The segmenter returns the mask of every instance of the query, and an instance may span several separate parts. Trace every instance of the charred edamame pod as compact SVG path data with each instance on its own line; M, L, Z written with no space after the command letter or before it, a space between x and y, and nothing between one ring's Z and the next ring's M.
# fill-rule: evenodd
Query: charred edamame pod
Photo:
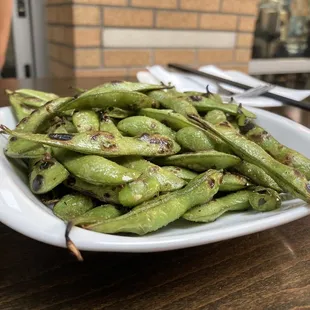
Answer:
M223 179L219 189L219 191L237 191L245 188L249 186L250 184L248 180L248 179L243 176L238 174L234 174L227 172L225 172L223 176Z
M120 121L117 126L119 130L130 136L140 136L145 133L152 134L158 134L162 135L167 136L173 139L175 138L175 132L173 131L168 127L156 120L155 119L144 116L132 116Z
M281 199L278 193L275 191L271 189L267 188L257 187L251 193L249 197L249 201L251 206L254 210L262 212L271 211L277 209L281 206Z
M249 191L238 191L238 192L230 194L221 198L215 199L205 204L196 207L190 210L183 215L184 219L195 222L213 222L225 213L229 211L240 211L247 210L250 206L249 199L251 192Z
M78 132L97 131L99 130L99 119L98 115L95 111L87 110L83 110L81 111L75 112L72 117L73 124L74 124Z
M36 194L40 194L47 193L68 178L69 173L62 164L60 164L57 160L53 158L46 159L33 159L30 164L30 170L31 170L29 178L29 182L31 191Z
M208 169L214 168L219 169L223 169L234 166L240 163L241 159L236 156L229 154L219 152L212 150L208 150L210 151L205 151L193 153L178 154L156 159L155 162L164 165L176 165L182 167L188 168L195 171L205 171Z
M187 182L188 182L194 178L198 175L198 173L182 167L174 166L163 166L162 169L165 170L169 171L173 173L178 177L181 179L182 179Z

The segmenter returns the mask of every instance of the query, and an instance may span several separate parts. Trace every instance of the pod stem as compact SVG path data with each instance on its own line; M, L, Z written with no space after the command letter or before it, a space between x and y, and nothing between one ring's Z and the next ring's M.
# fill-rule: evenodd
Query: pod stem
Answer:
M80 252L71 239L70 240L69 234L71 230L74 225L73 221L69 221L66 228L65 235L66 245L69 251L76 257L78 261L82 261L84 260Z

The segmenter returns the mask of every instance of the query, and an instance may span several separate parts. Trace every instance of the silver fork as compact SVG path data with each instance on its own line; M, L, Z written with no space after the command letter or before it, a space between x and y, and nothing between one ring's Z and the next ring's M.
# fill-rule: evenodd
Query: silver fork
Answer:
M276 86L269 84L265 84L267 85L261 85L247 90L242 93L236 94L230 96L226 95L220 95L223 102L224 103L228 103L232 101L233 100L237 101L243 98L257 97L267 92Z

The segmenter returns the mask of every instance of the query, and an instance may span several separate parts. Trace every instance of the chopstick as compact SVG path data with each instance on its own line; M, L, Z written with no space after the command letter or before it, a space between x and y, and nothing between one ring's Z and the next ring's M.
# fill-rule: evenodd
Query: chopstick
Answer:
M174 63L170 63L169 62L168 67L179 70L180 71L197 75L211 79L212 79L218 82L224 83L246 90L247 90L253 87L251 86L224 78L208 73L203 72L190 67L179 64ZM260 96L262 96L274 99L280 101L285 104L288 105L292 106L297 107L304 110L310 111L310 106L309 97L302 101L299 101L279 95L269 92L267 92Z

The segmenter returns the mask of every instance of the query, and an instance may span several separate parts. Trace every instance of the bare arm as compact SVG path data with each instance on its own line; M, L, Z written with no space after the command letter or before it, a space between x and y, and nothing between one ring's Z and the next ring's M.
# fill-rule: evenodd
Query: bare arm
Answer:
M1 0L0 3L0 72L5 62L6 51L10 32L10 31L12 12L13 3L12 0Z

